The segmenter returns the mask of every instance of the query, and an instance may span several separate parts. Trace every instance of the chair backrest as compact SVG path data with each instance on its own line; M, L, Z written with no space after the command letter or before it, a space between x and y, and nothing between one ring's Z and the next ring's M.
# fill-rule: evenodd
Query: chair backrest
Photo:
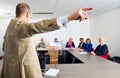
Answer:
M0 60L4 59L3 58L3 56L0 56Z
M58 49L54 46L49 46L48 50L49 49L50 60L50 64L58 64Z
M94 52L94 48L93 48L90 50Z
M105 56L99 56L101 57L107 59L109 55L109 51L108 53L107 51Z

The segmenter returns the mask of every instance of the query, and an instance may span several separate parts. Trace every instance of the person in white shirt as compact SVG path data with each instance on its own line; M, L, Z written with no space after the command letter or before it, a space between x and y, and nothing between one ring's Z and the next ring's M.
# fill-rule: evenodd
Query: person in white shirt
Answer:
M61 46L61 44L59 40L57 39L59 38L54 38L54 45L57 46Z

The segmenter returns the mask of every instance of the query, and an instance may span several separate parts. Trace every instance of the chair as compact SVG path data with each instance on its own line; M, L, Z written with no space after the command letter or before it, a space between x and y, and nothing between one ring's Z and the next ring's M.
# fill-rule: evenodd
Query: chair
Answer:
M49 46L48 48L49 50L50 60L50 64L58 64L58 51L57 47L53 46Z
M0 56L0 60L4 59L3 58L3 56Z
M59 51L58 53L58 47L54 46L49 46L47 47L49 52L50 58L50 63L52 66L56 66L54 67L52 68L55 68L57 69L58 59L58 55ZM59 78L59 73L58 73L57 77L58 76L57 78Z
M106 52L105 56L100 56L101 58L108 59L109 53L110 52Z
M94 51L94 48L92 48L91 51Z

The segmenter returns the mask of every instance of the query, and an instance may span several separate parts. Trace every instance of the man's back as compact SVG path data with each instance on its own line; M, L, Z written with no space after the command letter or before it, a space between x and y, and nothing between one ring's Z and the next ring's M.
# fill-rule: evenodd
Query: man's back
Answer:
M19 19L13 19L10 23L7 29L7 31L4 38L4 57L5 61L4 63L5 65L3 70L7 69L8 70L3 72L8 75L3 75L6 77L4 78L15 78L13 77L20 78L22 75L22 78L24 78L25 75L24 74L25 71L24 70L28 71L26 72L30 72L35 73L33 72L35 71L31 70L26 69L26 67L37 67L37 69L35 68L34 70L35 70L39 73L42 73L39 71L41 71L39 66L39 62L37 56L34 46L33 42L31 37L24 37L24 38L19 34L23 34L25 33L21 33L20 28L18 23L22 22L24 21L20 21ZM7 74L7 71L8 72L12 72L11 73ZM39 78L40 76L40 75L38 76ZM21 75L20 73L21 71ZM37 73L36 76L37 77ZM18 74L15 74L16 73Z

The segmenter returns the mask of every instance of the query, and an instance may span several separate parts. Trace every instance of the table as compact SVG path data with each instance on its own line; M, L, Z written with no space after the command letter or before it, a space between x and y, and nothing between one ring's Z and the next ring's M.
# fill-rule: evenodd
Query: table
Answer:
M46 78L120 78L120 64L110 61L106 59L104 59L100 57L88 54L78 54L80 53L76 50L68 50L69 52L77 58L83 61L85 63L77 64L57 64L56 67L53 65L48 64L46 68L48 69L51 68L55 68L60 69L60 71L58 75L59 76L54 77L46 76L43 77Z
M36 50L40 55L42 52L42 55L38 57L42 57L43 55L47 56L46 59L47 57L47 62L46 62L48 65L49 61L48 63L49 59L48 61L49 56L48 58L49 54L49 50L51 49L47 48L37 48ZM63 62L65 62L65 50L69 50L69 48L57 48L57 49L59 53L58 52L59 56L61 56L63 58ZM62 59L58 58L61 59L59 61ZM46 60L45 59L45 61L46 61Z

